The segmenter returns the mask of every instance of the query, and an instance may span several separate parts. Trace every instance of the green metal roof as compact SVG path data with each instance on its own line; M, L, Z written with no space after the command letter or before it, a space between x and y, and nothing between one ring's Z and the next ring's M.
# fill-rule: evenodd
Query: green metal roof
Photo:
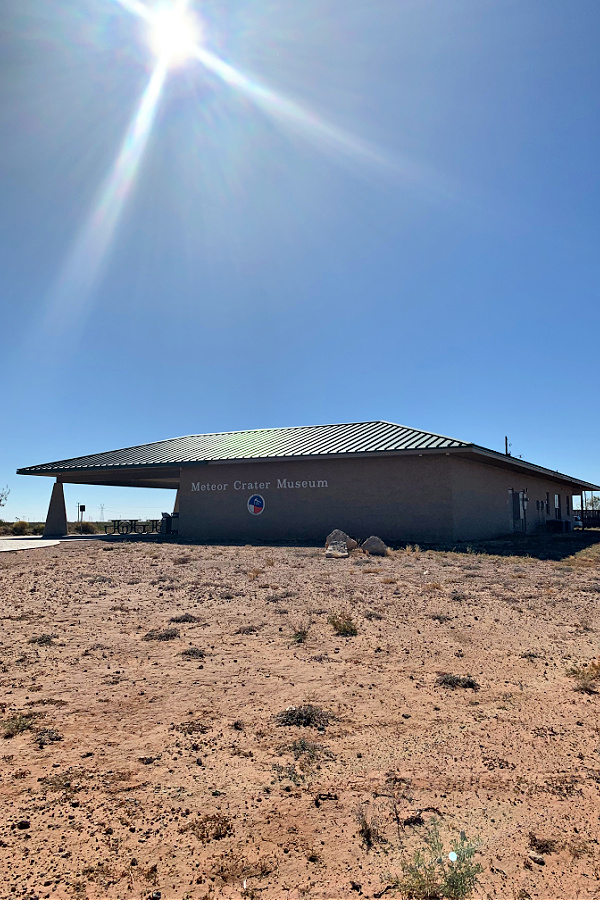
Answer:
M464 441L383 421L369 421L356 423L259 429L187 436L18 469L17 474L29 475L66 476L83 483L87 472L95 483L109 483L101 473L108 473L122 484L126 472L137 470L137 483L146 484L148 478L155 477L171 480L170 471L185 465L268 459L277 459L345 457L407 452L452 452L485 462L552 478L586 490L599 490L597 486L546 468Z
M211 434L192 435L86 456L52 462L20 469L17 474L39 475L108 468L177 465L208 462L298 457L316 457L417 450L442 450L472 446L465 442L383 421L357 423L261 429Z

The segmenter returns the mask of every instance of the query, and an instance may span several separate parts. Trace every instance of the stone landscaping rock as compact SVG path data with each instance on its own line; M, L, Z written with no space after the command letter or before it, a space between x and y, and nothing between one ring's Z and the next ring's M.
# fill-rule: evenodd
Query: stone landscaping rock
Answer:
M388 549L385 543L377 536L371 536L361 545L361 549L370 555L379 556L386 556Z
M349 552L358 546L357 541L347 535L346 533L339 529L334 529L328 536L325 543L326 549L333 542L344 542Z
M543 856L535 852L531 852L527 855L530 860L538 865L543 866L545 865L545 860Z
M347 558L349 555L347 546L345 541L331 541L327 547L326 552L326 558Z

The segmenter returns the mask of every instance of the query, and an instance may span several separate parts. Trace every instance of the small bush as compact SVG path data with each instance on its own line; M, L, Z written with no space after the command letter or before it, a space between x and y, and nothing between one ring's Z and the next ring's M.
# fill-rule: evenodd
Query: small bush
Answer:
M470 676L461 676L448 673L440 673L436 681L439 686L443 686L452 689L461 688L476 691L480 690L480 685Z
M293 643L298 644L305 643L308 637L311 625L309 622L299 622L293 625L293 631L291 639Z
M14 535L25 535L29 533L29 523L22 521L16 521L12 527L12 531Z
M568 675L576 680L575 689L580 692L588 694L594 694L598 692L598 687L600 683L600 660L596 660L588 663L570 668L567 672Z
M276 717L277 724L281 726L292 727L324 727L328 725L332 716L328 713L320 708L311 704L304 704L298 707L292 706L279 713Z
M155 629L149 631L143 638L144 641L167 641L175 639L180 636L179 630L175 628L168 628L163 630Z
M185 659L204 659L206 655L204 650L196 647L189 647L182 651L180 655Z
M341 612L339 613L334 613L329 616L327 621L333 628L337 635L346 637L355 636L358 634L357 628L349 612Z
M459 839L452 842L450 855L445 850L439 832L438 823L434 821L428 830L425 840L425 848L416 852L412 860L406 860L402 865L403 875L389 880L390 886L400 891L402 895L410 900L465 900L472 895L478 883L478 876L483 870L481 865L472 861L479 847L478 841L468 841L463 831Z

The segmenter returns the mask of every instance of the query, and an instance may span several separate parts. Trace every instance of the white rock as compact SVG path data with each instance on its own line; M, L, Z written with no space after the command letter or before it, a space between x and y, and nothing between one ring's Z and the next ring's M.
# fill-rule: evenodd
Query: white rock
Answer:
M347 558L349 555L347 546L345 541L331 541L327 547L326 552L326 558Z
M325 544L326 548L333 542L344 542L348 550L350 551L354 549L358 546L357 541L347 535L346 533L339 529L335 529L327 536Z

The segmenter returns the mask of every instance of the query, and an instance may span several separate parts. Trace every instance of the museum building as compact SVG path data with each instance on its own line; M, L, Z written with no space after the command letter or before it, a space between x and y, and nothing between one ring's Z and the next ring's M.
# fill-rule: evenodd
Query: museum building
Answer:
M176 489L175 508L179 537L201 541L322 541L334 527L362 539L374 533L389 542L450 542L491 538L513 532L531 533L541 530L570 530L573 522L573 497L599 488L595 485L478 445L382 421L266 429L188 436L19 469L17 474L55 477L44 534L64 535L67 525L62 484L78 484Z

